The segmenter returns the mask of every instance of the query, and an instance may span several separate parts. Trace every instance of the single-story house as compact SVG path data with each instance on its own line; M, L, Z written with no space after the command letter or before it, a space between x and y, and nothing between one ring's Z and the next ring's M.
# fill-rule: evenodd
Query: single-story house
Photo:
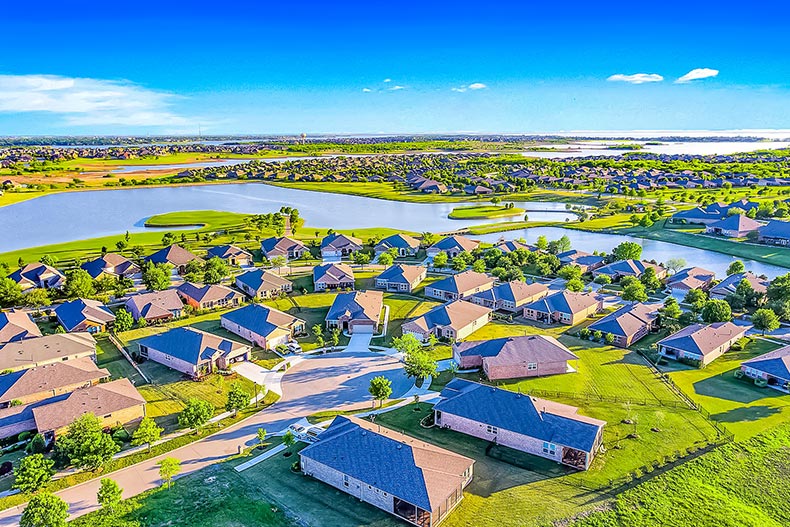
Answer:
M96 360L96 341L90 333L83 332L79 333L55 334L6 343L0 350L0 371L13 372L58 362L62 362L87 357Z
M660 303L632 303L623 306L588 326L590 331L600 331L604 334L610 334L614 336L614 344L620 347L628 347L658 328L659 318L659 310L664 305Z
M441 400L434 405L435 424L439 427L449 429L541 457L582 470L588 469L602 442L602 430L607 422L577 414L579 408L457 378L450 381L440 394Z
M81 332L98 333L105 332L111 327L115 320L115 316L113 312L101 302L91 299L77 299L58 305L54 310L57 319L61 326L68 332Z
M259 304L251 304L224 314L220 318L221 324L223 328L264 349L274 349L278 346L290 342L297 336L306 332L306 322L296 317L267 306Z
M98 368L91 358L85 357L62 362L57 362L41 366L0 375L0 408L6 408L12 405L28 404L73 391L79 388L95 385L110 378L110 372L103 368Z
M423 342L428 342L430 335L434 335L438 338L445 338L453 341L465 338L488 323L492 312L489 308L461 300L457 300L452 302L434 307L426 313L403 324L401 329L404 334L412 334Z
M428 257L432 258L441 252L445 252L448 256L451 259L463 252L471 252L479 246L479 241L474 240L458 235L455 235L444 238L427 249L426 253Z
M320 291L342 289L354 289L354 276L352 268L346 264L340 263L329 263L315 266L313 270L313 275L314 291Z
M595 293L585 293L563 290L526 305L523 310L523 316L528 319L549 324L554 323L560 323L568 325L576 325L592 315L603 310L603 302Z
M360 239L342 234L334 233L323 238L320 247L322 258L335 258L348 257L358 251L362 250L363 244Z
M743 362L740 368L744 375L753 379L761 379L767 382L767 386L786 393L790 393L790 346L785 346L778 349Z
M721 220L725 213L718 211L706 211L699 207L696 207L691 209L680 211L672 215L671 220L672 223L677 223L700 224L707 225Z
M372 290L368 291L358 291L338 294L334 299L325 319L327 328L339 328L351 334L356 333L374 333L379 323L381 312L383 308L383 292Z
M230 265L244 267L253 265L253 255L248 251L234 245L223 245L210 248L207 252L208 259L216 257L226 261Z
M420 241L411 236L399 233L387 237L378 242L375 246L374 249L376 256L377 256L391 249L396 249L398 257L415 256L420 246Z
M706 234L716 235L734 238L742 238L747 236L750 232L755 231L760 228L763 224L748 217L742 214L734 214L722 220L708 224L705 230Z
M500 310L513 313L521 312L523 306L538 300L544 297L548 294L548 287L542 284L536 282L531 284L519 281L513 281L511 282L501 283L491 288L464 298L478 305L482 305L493 310Z
M465 298L489 289L493 288L496 279L486 274L469 270L455 274L426 286L424 293L426 297L438 299L444 301L451 301Z
M125 303L125 307L132 315L136 322L141 318L145 319L147 323L165 321L182 316L183 304L178 293L175 289L166 289L166 290L150 292L130 296Z
M236 277L235 282L236 287L252 298L270 298L278 296L283 293L290 293L293 289L293 285L291 281L276 274L274 272L260 269L255 269L241 274Z
M512 240L510 241L502 239L495 244L494 248L498 249L504 253L509 253L519 249L525 250L531 252L538 251L537 247L533 246L517 240Z
M463 498L463 490L472 481L474 460L353 416L336 416L326 431L319 436L319 440L300 451L300 467L303 473L419 527L433 527L439 524L457 505Z
M176 290L185 303L196 309L208 309L232 307L240 305L244 301L244 296L240 293L232 289L221 285L207 284L196 284L188 282L184 282Z
M27 312L14 310L4 312L0 312L0 348L5 343L18 341L42 336L40 329Z
M203 260L189 251L176 244L173 244L158 251L146 257L144 261L156 264L168 264L173 266L173 272L180 274L185 274L187 264L195 260L202 262Z
M693 324L663 339L657 343L657 349L660 356L670 359L677 360L685 359L699 362L701 366L707 365L730 349L732 345L742 338L751 327L747 325L741 326L728 321L710 324Z
M490 381L569 373L575 371L567 362L573 360L578 360L577 356L553 337L541 335L526 335L479 341L468 341L454 344L452 349L454 360L461 370L481 368Z
M103 276L114 277L124 277L134 280L138 280L142 278L142 273L139 266L127 258L119 254L113 253L108 253L100 257L91 261L82 264L81 268L87 271L93 279L98 279Z
M605 264L605 259L604 257L576 250L572 250L557 254L557 257L562 265L575 265L579 267L583 273L591 272L601 267Z
M710 298L715 299L724 299L729 295L735 293L739 284L745 279L751 284L753 290L757 293L763 294L767 293L767 288L771 281L766 278L756 275L749 271L745 271L747 272L734 274L727 277L718 284L711 288L709 292Z
M289 260L300 259L308 249L302 242L286 237L273 237L265 239L261 243L261 249L263 256L270 260L275 257L282 256Z
M766 244L784 246L790 245L790 222L774 220L758 229L758 241Z
M377 276L375 284L376 288L384 289L388 291L403 292L412 292L426 277L428 268L421 266L400 264L396 264L391 266Z
M231 363L249 360L251 352L250 346L190 327L178 327L163 333L150 336L139 341L139 353L142 358L154 361L186 374L194 378L198 378L216 371L228 369Z
M64 284L66 276L52 266L37 262L28 264L10 274L8 277L19 285L23 292L28 290L37 288L46 289L60 289Z
M698 289L707 290L711 285L715 278L715 273L706 269L698 267L691 267L679 271L673 275L669 276L666 282L667 289L674 295L685 295L690 289Z
M604 275L609 276L613 283L626 276L632 276L638 278L644 273L647 268L653 268L658 278L663 279L667 274L667 270L661 266L650 262L635 260L621 260L599 267L593 271L593 277Z

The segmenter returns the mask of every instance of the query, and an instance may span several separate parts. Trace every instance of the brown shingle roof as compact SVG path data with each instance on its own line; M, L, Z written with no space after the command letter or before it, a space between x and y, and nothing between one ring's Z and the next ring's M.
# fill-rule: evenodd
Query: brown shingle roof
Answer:
M0 351L0 371L9 369L16 370L31 367L37 364L95 352L96 342L91 334L86 332L76 332L65 334L56 334L5 344Z
M59 362L29 369L21 372L11 385L0 395L0 403L7 402L43 392L52 391L77 384L97 381L110 376L109 371L103 368L98 368L91 358L83 357L63 362ZM12 376L16 374L6 374Z

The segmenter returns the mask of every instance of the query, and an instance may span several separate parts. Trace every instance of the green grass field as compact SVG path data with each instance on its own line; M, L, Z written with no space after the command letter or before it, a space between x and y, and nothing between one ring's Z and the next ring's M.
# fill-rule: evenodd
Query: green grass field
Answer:
M485 205L467 206L457 207L452 210L448 216L451 219L480 219L506 217L524 216L525 210L520 208L509 208L505 206Z
M670 527L683 526L706 527L785 527L790 516L790 488L787 483L790 460L790 427L785 425L769 432L765 432L747 441L731 443L719 448L619 495L613 505L569 524L575 527Z

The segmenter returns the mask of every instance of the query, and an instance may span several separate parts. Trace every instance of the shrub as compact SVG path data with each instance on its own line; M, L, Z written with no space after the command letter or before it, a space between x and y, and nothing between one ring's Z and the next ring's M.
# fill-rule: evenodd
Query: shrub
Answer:
M29 431L24 431L18 435L18 441L25 441L31 438L33 434L33 432Z
M127 430L123 428L118 428L117 430L113 431L112 436L115 441L125 443L130 441L131 437Z
M593 337L596 341L600 341L603 337L603 333L601 331L597 330L593 332Z
M579 332L579 337L583 339L588 339L590 335L590 329L586 327L582 328Z

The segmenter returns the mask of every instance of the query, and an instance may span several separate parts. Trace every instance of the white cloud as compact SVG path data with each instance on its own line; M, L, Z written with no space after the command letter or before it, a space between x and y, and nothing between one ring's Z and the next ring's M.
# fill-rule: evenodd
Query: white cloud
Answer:
M676 80L675 83L678 84L682 84L691 82L691 81L715 77L719 74L719 70L708 68L697 68L690 71Z
M391 78L387 78L383 80L384 83L388 83L392 82L392 79Z
M607 78L607 81L614 82L624 82L632 84L638 84L660 82L664 80L664 77L658 74L652 73L637 73L635 74L614 74Z
M451 91L462 93L466 92L468 90L479 90L486 89L488 85L478 82L464 86L456 87L451 87Z
M400 85L396 85L389 88L388 89L389 91L393 91L404 90L405 88L405 87Z
M362 92L368 93L373 91L369 88L366 87L362 89Z
M88 125L167 126L189 124L188 120L170 111L170 105L175 96L169 93L152 90L127 81L66 77L54 75L0 75L0 113L13 113L45 112L63 115L66 124L79 126Z

